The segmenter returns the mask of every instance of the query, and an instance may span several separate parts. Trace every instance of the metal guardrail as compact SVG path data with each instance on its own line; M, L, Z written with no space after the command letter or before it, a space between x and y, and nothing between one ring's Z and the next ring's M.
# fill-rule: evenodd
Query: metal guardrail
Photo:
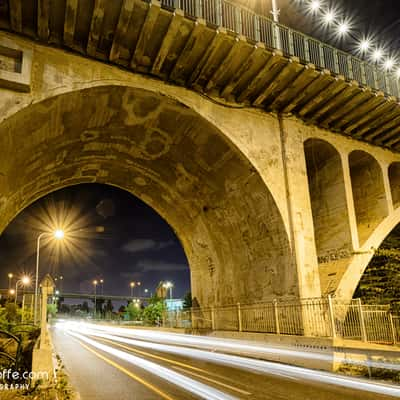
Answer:
M383 69L378 65L369 63L293 29L273 21L269 18L258 14L244 7L225 0L161 0L162 7L171 10L182 9L187 17L204 19L210 25L224 28L239 35L243 35L255 43L261 42L269 49L282 51L284 55L298 57L301 62L314 64L316 68L330 70L333 74L344 76L346 80L354 80L362 85L384 93L389 96L400 97L400 80L396 74Z
M287 302L272 301L274 302L247 305L239 304L223 307L201 308L193 308L189 310L168 311L164 315L163 321L164 326L186 328L252 332L332 338L339 337L346 339L385 344L400 344L400 317L391 314L388 306L376 305L363 305L359 299L348 302L341 302L329 297L317 299L309 299Z

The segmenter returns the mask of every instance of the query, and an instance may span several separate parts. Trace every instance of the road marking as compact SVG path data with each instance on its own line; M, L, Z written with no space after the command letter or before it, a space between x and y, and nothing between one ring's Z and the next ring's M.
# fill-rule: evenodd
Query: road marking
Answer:
M119 370L138 382L142 384L146 387L162 397L163 399L168 400L174 400L174 399L159 389L143 379L133 373L120 365L104 356L83 343L79 339L74 339L79 342L82 347L91 352L101 359Z
M183 368L178 367L176 366L171 367L179 371L192 375L210 382L212 382L219 385L227 388L233 391L236 391L242 394L247 395L251 395L252 393L242 390L232 386L215 380L201 375L193 372L188 371Z
M180 362L163 357L159 356L129 347L119 343L117 343L111 340L95 336L98 340L107 342L117 346L139 354L157 359L173 364L180 366L178 367L172 367L180 370L209 381L230 389L238 392L245 395L251 395L252 393L246 391L224 383L203 376L189 371L186 371L185 368L190 369L205 373L210 375L219 377L225 379L227 379L220 375L211 373L205 370ZM183 366L184 368L179 368Z

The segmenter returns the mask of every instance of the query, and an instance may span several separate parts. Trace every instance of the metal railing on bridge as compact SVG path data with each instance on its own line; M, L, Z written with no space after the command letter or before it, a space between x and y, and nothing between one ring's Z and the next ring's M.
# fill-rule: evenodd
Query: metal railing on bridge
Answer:
M276 23L269 18L258 14L244 7L225 0L161 0L162 7L172 10L182 9L187 17L204 19L207 23L215 27L222 27L231 32L244 36L255 43L260 42L270 49L279 50L286 56L296 56L301 62L314 64L317 69L326 69L337 75L344 76L347 81L355 80L360 84L385 93L390 96L400 97L400 83L397 74L386 70L378 65L369 63L327 44L321 42L307 35L283 25Z
M381 305L366 305L361 303L360 299L343 302L329 298L311 299L283 302L274 301L265 303L249 304L238 304L229 306L206 308L193 308L189 310L167 311L164 316L164 325L170 327L264 333L332 338L338 338L384 344L400 344L400 317L391 314L389 306Z

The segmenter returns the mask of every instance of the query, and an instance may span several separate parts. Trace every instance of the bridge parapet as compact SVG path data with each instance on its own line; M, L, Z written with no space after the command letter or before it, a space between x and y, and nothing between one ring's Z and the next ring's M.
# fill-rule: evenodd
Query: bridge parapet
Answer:
M281 51L287 57L296 56L301 62L306 64L311 63L321 70L326 69L334 74L344 76L347 81L355 80L362 85L378 91L380 90L390 96L400 97L399 79L396 74L369 63L296 30L282 24L275 22L271 19L228 0L161 0L161 5L170 10L180 9L184 11L185 15L195 18L202 18L212 25L225 28L227 31L242 35L256 43L262 42L267 48Z

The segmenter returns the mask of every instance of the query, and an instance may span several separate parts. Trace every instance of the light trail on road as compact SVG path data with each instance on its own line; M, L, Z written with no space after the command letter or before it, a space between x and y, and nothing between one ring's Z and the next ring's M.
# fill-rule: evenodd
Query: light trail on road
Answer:
M330 355L326 355L309 351L296 350L285 348L281 346L272 346L244 343L241 340L200 336L166 332L156 332L149 330L122 328L118 327L68 321L62 323L64 327L69 326L74 329L78 323L80 328L86 327L100 331L107 332L116 335L128 336L142 340L167 344L173 344L181 346L190 346L215 351L232 351L238 353L242 353L249 356L260 357L269 355L275 356L280 355L293 358L329 362L333 362L333 357ZM335 362L388 370L400 371L400 364L368 359L366 360L349 358L336 355Z
M69 330L68 333L74 337L104 352L112 355L149 372L169 382L206 400L237 400L237 398L220 391L209 386L194 380L157 364L135 356L106 345L102 344L79 333Z
M186 336L182 335L181 346L149 342L156 337L160 340L161 334L163 339L170 334L147 331L143 335L143 331L130 330L125 328L121 328L101 326L92 324L67 323L59 325L59 327L73 333L77 331L81 334L93 336L113 342L126 344L131 346L153 350L185 357L189 357L208 362L269 375L274 375L291 379L297 379L338 386L379 394L397 397L400 397L400 387L392 385L379 384L361 379L336 375L332 373L324 372L266 361L259 360L241 356L220 353L192 348L184 347L188 341ZM170 340L177 344L180 337L175 334L171 334ZM142 340L134 340L125 336L141 337ZM197 338L190 337L190 341L193 345ZM117 333L117 335L106 333L111 331ZM204 346L206 341L202 340Z

